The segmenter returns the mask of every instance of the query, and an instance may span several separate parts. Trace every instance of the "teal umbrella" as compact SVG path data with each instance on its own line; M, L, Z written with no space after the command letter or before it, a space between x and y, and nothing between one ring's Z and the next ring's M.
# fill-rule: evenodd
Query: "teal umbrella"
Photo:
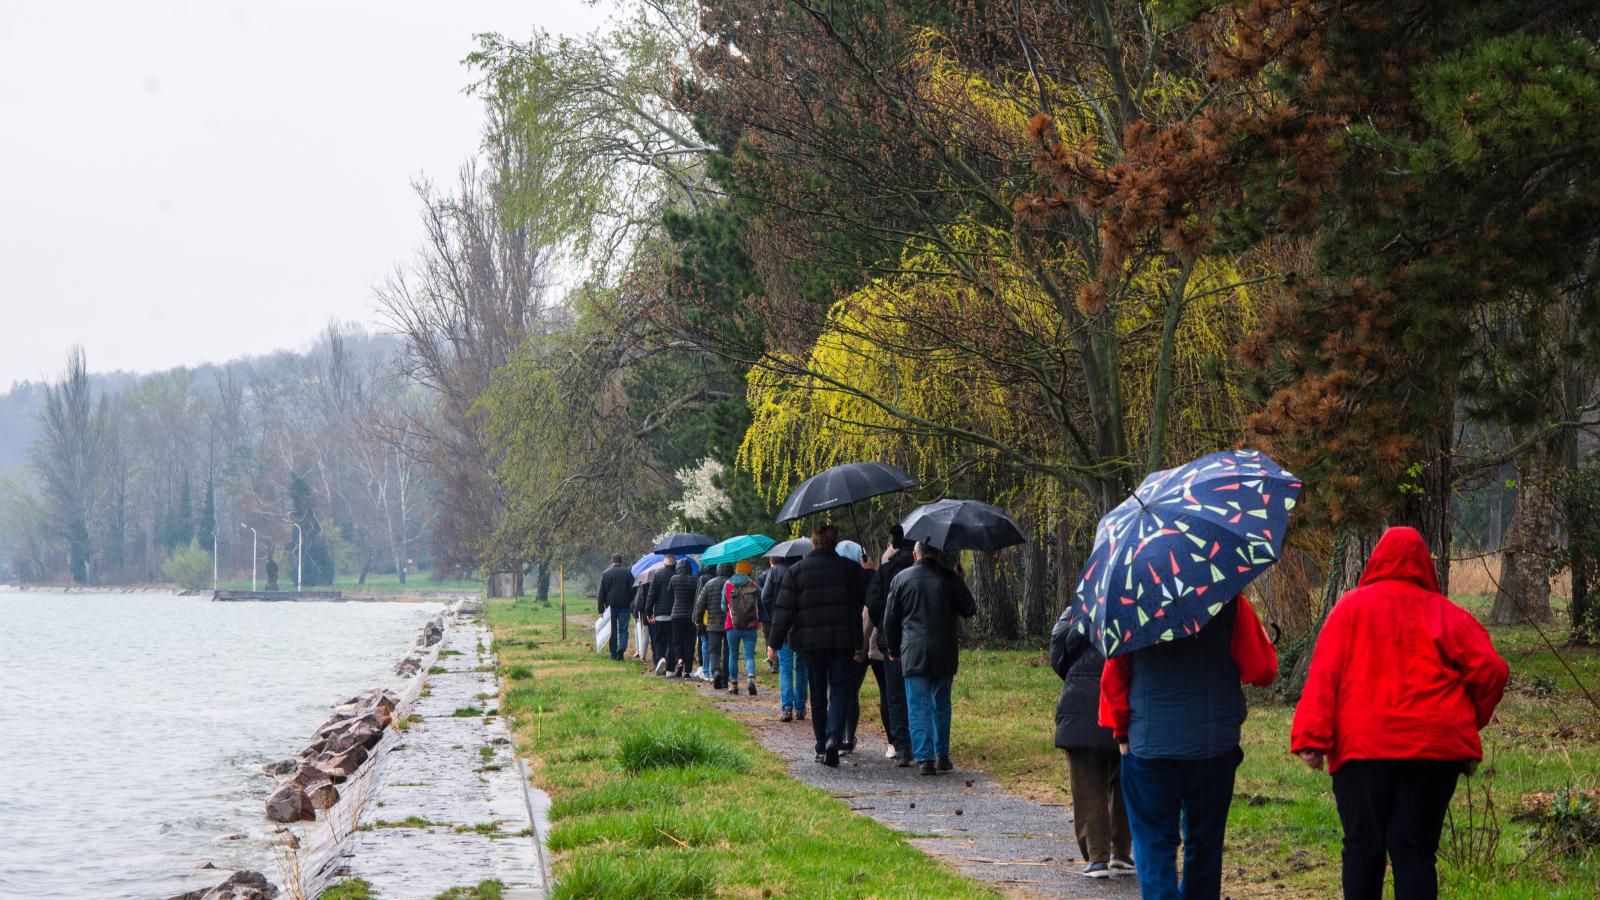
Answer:
M701 564L706 565L729 563L760 556L774 545L774 539L762 534L747 534L727 539L708 548L701 557Z

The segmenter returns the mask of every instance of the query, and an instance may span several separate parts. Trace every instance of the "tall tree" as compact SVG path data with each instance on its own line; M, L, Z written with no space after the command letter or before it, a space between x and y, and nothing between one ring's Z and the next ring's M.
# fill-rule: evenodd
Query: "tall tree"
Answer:
M75 347L69 352L66 370L59 381L47 388L41 419L41 434L32 451L33 464L43 483L49 519L66 546L68 570L73 583L88 584L92 575L91 520L97 509L103 485L101 466L106 448L109 427L106 399L102 396L97 403L92 395L83 348Z

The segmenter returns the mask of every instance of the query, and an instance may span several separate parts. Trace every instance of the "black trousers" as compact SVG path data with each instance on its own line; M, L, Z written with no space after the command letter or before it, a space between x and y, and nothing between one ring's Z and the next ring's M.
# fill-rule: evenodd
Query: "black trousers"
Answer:
M1436 857L1442 826L1463 765L1459 761L1410 760L1349 760L1332 775L1332 787L1344 834L1342 854L1342 884L1346 900L1378 900L1382 895L1386 855L1394 871L1394 900L1434 900L1438 895Z
M651 621L648 626L651 649L652 668L662 660L667 660L670 667L671 661L671 642L670 638L671 626L671 620L665 621Z
M669 668L674 669L681 668L686 671L692 666L695 657L696 629L692 620L685 616L680 618L676 617L671 621L673 651Z
M844 743L846 722L852 685L855 666L852 649L831 649L816 651L807 651L804 656L808 672L812 707L812 720L815 742L815 752L823 753L830 742L837 746Z
M852 659L845 728L845 743L855 744L860 715L859 693L869 667L866 662L856 663Z
M886 660L870 660L870 666L878 685L880 698L880 713L888 740L898 754L910 757L912 753L910 742L908 713L905 694L903 673L899 661Z

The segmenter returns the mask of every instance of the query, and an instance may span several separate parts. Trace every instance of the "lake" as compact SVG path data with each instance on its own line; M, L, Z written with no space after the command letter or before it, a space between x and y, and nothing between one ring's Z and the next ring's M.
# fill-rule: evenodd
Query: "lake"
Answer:
M7 641L0 662L0 817L10 830L0 855L0 898L158 898L222 881L226 874L199 870L208 861L221 870L251 868L279 880L272 850L273 825L264 818L263 802L273 785L261 765L296 754L329 713L329 706L367 688L398 685L392 669L440 604L276 602L220 603L168 594L14 592L0 588L0 618Z

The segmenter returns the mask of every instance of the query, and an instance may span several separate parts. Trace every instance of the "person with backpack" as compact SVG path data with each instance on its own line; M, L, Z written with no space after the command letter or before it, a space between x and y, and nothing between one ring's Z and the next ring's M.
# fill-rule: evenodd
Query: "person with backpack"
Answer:
M752 567L749 561L739 561L734 568L734 573L723 588L724 604L726 611L724 625L728 638L731 658L730 667L729 692L737 694L739 689L738 660L742 648L748 693L751 697L757 694L755 679L755 645L761 622L759 606L759 592L751 576Z
M727 686L728 670L725 666L725 655L724 650L726 611L723 588L734 573L734 565L722 564L717 567L712 577L704 582L697 594L693 611L693 619L704 631L707 646L703 654L704 675L713 682L714 688L721 689Z

